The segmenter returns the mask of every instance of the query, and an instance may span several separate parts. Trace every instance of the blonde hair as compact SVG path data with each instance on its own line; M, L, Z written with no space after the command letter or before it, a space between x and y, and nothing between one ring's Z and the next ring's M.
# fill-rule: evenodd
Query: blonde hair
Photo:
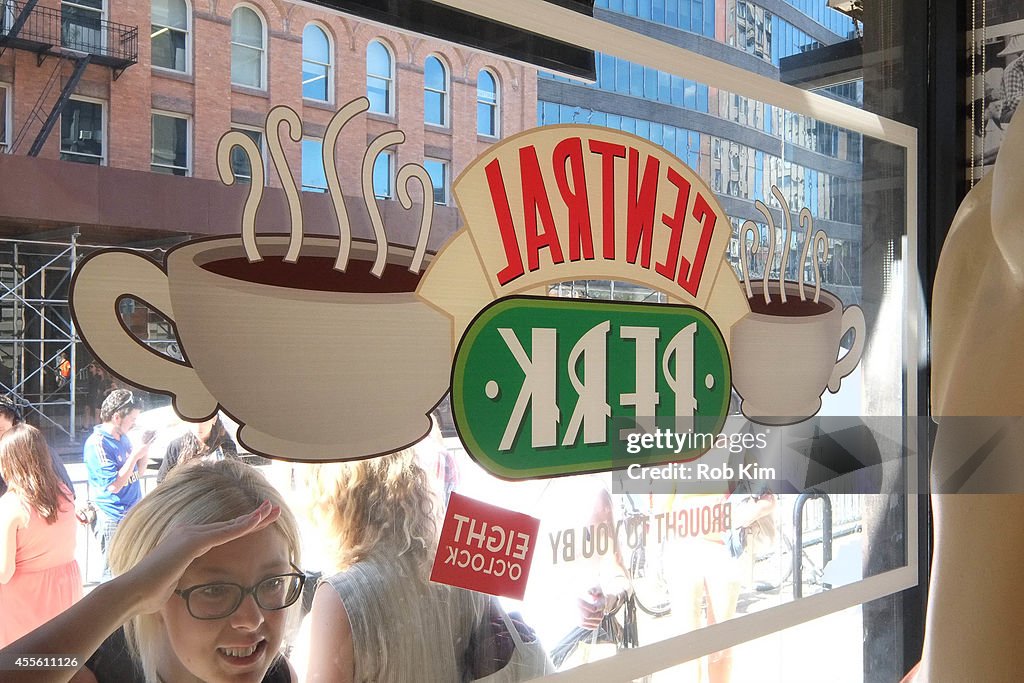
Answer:
M352 462L316 464L306 468L305 488L308 493L308 515L334 546L329 548L339 569L348 567L374 553L385 553L387 557L394 558L408 554L419 564L424 581L428 575L437 541L437 526L435 494L426 474L419 465L411 448L385 456Z
M258 470L237 460L228 459L216 462L197 462L186 468L176 468L171 475L131 509L119 526L111 542L108 557L110 568L115 575L123 574L139 563L164 539L174 530L186 525L203 524L230 520L254 510L265 500L281 507L281 516L271 525L281 533L289 549L290 561L298 567L300 562L300 533L295 518L277 491ZM157 682L156 657L162 626L157 614L144 614L132 618L124 627L126 638L134 659L141 665L147 682Z

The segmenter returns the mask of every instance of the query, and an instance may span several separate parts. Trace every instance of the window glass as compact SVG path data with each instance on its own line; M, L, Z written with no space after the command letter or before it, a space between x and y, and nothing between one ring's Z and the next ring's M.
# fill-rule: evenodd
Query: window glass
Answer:
M424 162L424 167L427 171L431 179L433 187L433 199L435 204L447 205L448 189L448 162L434 159L426 159Z
M98 165L103 164L105 148L103 138L103 104L72 99L67 104L61 114L61 160Z
M426 123L442 126L448 126L447 114L448 104L448 73L441 60L434 56L429 56L426 60L424 68L424 117Z
M189 144L189 119L153 113L152 122L151 170L155 172L186 176L190 174L190 164L188 156Z
M246 7L237 7L232 15L232 47L231 80L234 84L257 88L264 88L264 62L265 56L263 26L262 20L254 11Z
M387 199L394 197L393 182L394 175L393 168L394 159L392 151L383 151L375 160L373 168L373 188L375 197L379 199Z
M231 152L231 165L233 173L237 182L244 183L251 183L252 177L252 168L248 157L244 151L238 147L234 147ZM245 134L256 143L258 149L263 150L263 137L261 132L248 129L231 128L234 131L239 131Z
M302 191L326 193L327 187L326 175L324 169L322 156L323 144L322 140L309 138L303 138L302 143Z
M497 83L493 75L484 69L478 73L477 90L477 134L488 136L497 136L499 129L498 104L498 92Z
M159 67L181 72L187 71L187 56L189 32L189 11L185 0L153 0L151 24L152 28L151 37L152 65Z
M311 23L305 27L303 34L303 50L302 81L303 97L310 99L326 102L330 100L331 70L331 47L327 36L323 29Z
M105 45L105 37L102 29L103 11L104 7L103 0L73 0L61 2L61 25L62 45L74 49L85 52L96 53L102 52Z
M10 90L7 85L0 84L0 153L7 153L10 142L8 138L8 134L9 126L8 122L9 112L9 105L8 101Z
M369 111L384 114L392 114L393 100L393 62L391 54L385 46L378 41L373 41L367 47L367 96L370 101L370 107Z

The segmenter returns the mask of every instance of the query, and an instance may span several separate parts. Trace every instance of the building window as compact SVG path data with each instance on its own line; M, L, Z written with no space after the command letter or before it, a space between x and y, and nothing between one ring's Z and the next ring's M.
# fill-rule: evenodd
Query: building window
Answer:
M187 176L191 174L190 157L189 119L181 116L153 113L152 118L152 127L151 168L153 172L183 176Z
M302 139L302 191L323 193L328 190L322 156L323 152L323 143L321 139L306 138Z
M331 43L325 31L320 27L314 24L309 24L304 29L303 36L302 90L304 98L317 101L328 102L332 101L333 80L332 75Z
M389 115L393 114L394 86L394 64L391 52L380 41L373 41L367 47L367 96L370 102L370 107L369 111Z
M448 127L448 97L449 81L448 72L441 60L434 55L427 57L424 68L424 114L426 123Z
M477 99L477 126L479 135L494 137L499 136L499 95L496 77L487 70L481 70L478 76Z
M102 21L105 13L104 0L64 0L61 4L61 19L62 45L70 48L89 53L102 53L104 45L104 34L102 28Z
M264 24L259 15L252 9L243 6L235 9L232 14L231 27L232 40L231 71L231 80L233 84L261 89L265 88L265 70L266 58Z
M104 106L100 103L76 99L72 99L66 105L61 115L61 160L97 165L105 164L104 119Z
M11 89L6 84L0 84L0 153L8 153L10 144L9 131L11 127L10 116L11 109L9 101Z
M435 204L446 205L448 202L448 197L449 165L447 161L432 159L426 159L424 162L424 167L427 171L431 179L433 188L433 200Z
M241 148L236 146L232 148L230 160L231 160L231 166L236 182L248 184L252 181L252 168L248 156ZM232 130L242 132L255 142L257 146L261 151L261 155L264 159L266 156L263 152L263 139L262 132L250 129L234 128L233 126Z
M393 180L394 178L394 156L392 152L385 151L378 155L374 162L373 171L373 189L375 197L379 199L388 199L394 196Z
M186 0L152 0L151 29L152 65L158 67L185 73L189 70L188 56L190 49L190 12Z

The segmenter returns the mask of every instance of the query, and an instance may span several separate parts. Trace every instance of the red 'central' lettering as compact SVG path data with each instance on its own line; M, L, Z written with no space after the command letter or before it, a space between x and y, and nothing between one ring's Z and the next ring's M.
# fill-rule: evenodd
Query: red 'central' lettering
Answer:
M602 170L602 188L603 258L607 260L615 260L615 199L614 162L616 158L624 158L626 153L625 146L617 144L595 140L591 140L589 144L590 151L601 156Z
M635 265L639 250L641 259L641 266L646 269L650 268L653 234L655 206L657 197L658 175L660 163L656 157L648 156L642 180L638 190L639 162L639 151L630 147L629 152L627 207L626 218L626 261Z
M586 260L593 260L594 252L582 146L582 140L578 137L563 140L555 146L553 154L553 165L556 182L568 212L569 261L579 261L581 257ZM568 161L571 171L567 174L566 165ZM568 175L572 176L572 186L570 186Z
M550 204L544 184L535 147L528 146L520 149L520 162L522 178L523 202L526 223L525 230L528 269L532 272L539 269L539 255L542 248L548 247L553 264L563 263L564 259L559 242ZM538 233L538 213L543 230Z
M696 296L709 250L712 235L717 218L710 206L702 194L698 193L694 201L693 217L702 223L703 227L692 265L684 255L681 259L678 283L689 294Z

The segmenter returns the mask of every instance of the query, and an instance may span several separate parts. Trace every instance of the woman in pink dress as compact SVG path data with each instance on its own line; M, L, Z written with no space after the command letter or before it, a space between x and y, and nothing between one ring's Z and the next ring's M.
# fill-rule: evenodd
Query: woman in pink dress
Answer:
M56 472L46 442L38 430L28 424L18 424L0 437L0 474L8 485L8 491L0 497L0 632L0 647L7 645L68 608L81 597L82 588L80 572L75 557L77 522L74 512L73 496Z

